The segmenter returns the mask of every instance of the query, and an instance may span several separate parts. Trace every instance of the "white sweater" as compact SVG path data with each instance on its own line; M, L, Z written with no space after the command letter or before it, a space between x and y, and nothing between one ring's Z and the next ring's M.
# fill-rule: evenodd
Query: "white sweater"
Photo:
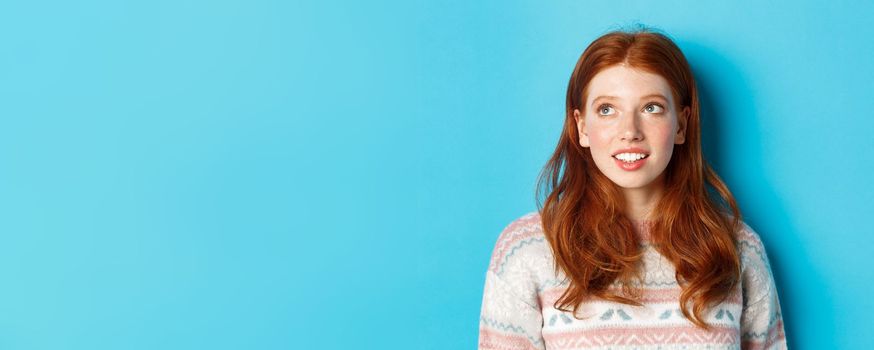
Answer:
M497 240L486 275L480 322L479 349L731 349L787 349L779 299L767 256L759 236L746 223L738 236L738 248L741 255L742 275L741 282L731 297L702 315L702 319L714 328L709 332L698 328L680 313L679 300L681 289L676 280L674 266L655 249L649 240L648 222L637 223L637 229L645 254L641 268L644 269L640 300L644 305L639 307L597 299L584 302L578 311L579 320L570 313L557 310L553 305L568 285L563 273L555 274L552 251L544 236L539 213L533 212L516 219L504 229Z

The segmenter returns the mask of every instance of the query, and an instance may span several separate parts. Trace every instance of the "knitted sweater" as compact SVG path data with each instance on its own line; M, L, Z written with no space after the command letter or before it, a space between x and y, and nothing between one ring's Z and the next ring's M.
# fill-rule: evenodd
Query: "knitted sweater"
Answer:
M583 302L575 318L571 313L558 310L553 306L568 285L564 272L555 273L552 251L544 236L539 213L531 212L515 220L504 229L497 240L486 275L479 330L479 349L688 349L787 349L779 300L766 252L758 235L745 222L738 236L738 247L741 257L742 273L741 282L727 300L702 314L702 319L712 327L709 332L697 327L680 313L679 298L681 289L676 280L674 266L655 249L650 240L648 222L637 222L636 230L645 254L642 263L641 307L596 299Z

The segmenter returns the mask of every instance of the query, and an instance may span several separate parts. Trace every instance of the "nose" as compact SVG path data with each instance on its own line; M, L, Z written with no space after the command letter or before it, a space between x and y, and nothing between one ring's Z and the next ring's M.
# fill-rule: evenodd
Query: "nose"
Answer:
M636 114L631 114L625 118L621 118L619 128L620 136L622 141L639 141L643 139L643 135L640 128L639 121L639 116Z

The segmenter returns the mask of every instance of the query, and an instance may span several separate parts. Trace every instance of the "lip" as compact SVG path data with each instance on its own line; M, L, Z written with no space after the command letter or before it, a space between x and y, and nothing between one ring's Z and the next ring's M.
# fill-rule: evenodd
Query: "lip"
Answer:
M618 150L612 153L611 156L612 157L622 153L639 153L643 154L648 155L651 153L641 148L626 148L628 149L624 149Z
M644 165L648 158L643 158L633 162L629 163L627 163L621 160L614 158L613 158L615 162L619 168L628 171L632 171L636 170L640 168Z

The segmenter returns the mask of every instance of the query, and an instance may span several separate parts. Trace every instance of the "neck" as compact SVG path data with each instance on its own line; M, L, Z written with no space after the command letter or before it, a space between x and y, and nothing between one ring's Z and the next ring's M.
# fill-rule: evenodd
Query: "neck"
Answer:
M660 186L648 186L643 188L623 189L624 196L626 204L626 215L631 221L640 222L649 219L652 211L658 203L662 196L664 189Z

